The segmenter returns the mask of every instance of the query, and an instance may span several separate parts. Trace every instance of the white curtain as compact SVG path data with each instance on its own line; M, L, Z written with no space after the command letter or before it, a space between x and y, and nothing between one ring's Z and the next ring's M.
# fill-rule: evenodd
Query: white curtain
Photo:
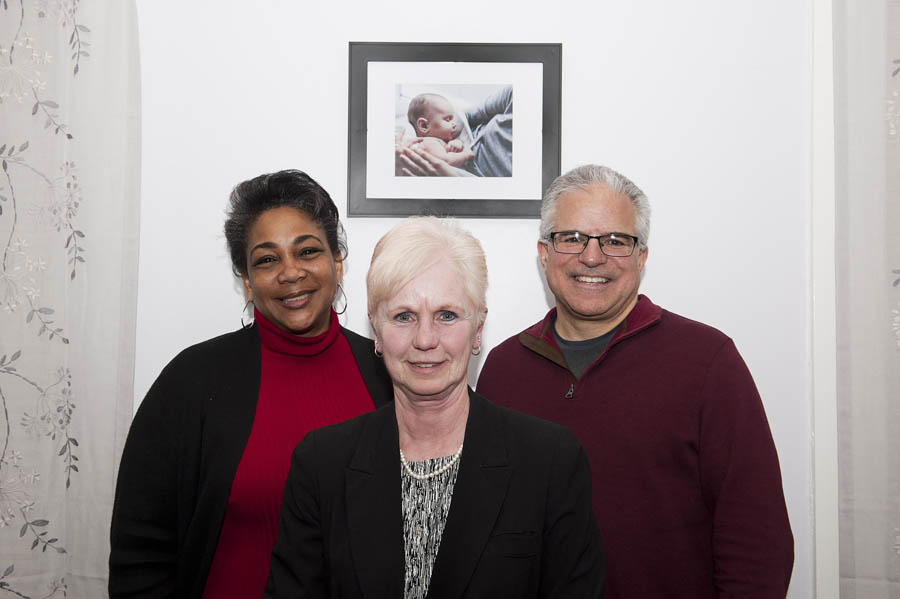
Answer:
M838 367L840 546L840 586L842 599L900 599L900 3L895 0L836 0L834 5L835 37L835 98L837 186L836 222Z
M140 158L140 96L136 14L133 0L0 0L0 311L0 597L91 599L106 596L109 522L117 461L131 415L135 317Z

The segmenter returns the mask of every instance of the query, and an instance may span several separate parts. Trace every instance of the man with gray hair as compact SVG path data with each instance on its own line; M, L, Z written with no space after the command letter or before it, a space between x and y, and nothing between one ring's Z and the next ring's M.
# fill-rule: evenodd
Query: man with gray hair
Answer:
M638 292L648 249L650 210L647 196L629 179L607 167L587 164L558 177L546 192L542 207L538 254L557 305L539 322L490 351L478 381L478 392L495 402L568 426L575 432L592 461L593 505L607 555L606 599L636 598L785 598L793 566L793 541L784 500L778 459L760 396L747 368L730 338L717 330L662 309Z

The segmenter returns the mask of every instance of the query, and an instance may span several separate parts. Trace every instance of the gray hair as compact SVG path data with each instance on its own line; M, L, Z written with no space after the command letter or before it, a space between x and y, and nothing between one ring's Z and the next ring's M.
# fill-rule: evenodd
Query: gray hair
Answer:
M557 177L548 188L544 195L541 210L540 237L541 241L548 241L554 224L557 199L563 195L578 190L583 190L595 185L603 185L615 192L627 196L633 203L635 210L635 230L640 250L647 248L650 229L650 205L648 199L641 189L625 176L606 166L589 164L577 167Z

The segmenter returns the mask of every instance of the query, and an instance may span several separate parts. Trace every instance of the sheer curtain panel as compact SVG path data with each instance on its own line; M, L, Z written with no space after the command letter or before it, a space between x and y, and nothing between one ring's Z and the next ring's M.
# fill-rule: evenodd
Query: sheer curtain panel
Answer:
M900 599L900 2L893 0L836 0L834 4L835 64L836 231L837 291L837 369L839 472L840 593L842 599Z
M137 268L140 158L140 99L137 30L134 0L0 0L0 597L93 599L106 596L108 536L116 464L131 415Z

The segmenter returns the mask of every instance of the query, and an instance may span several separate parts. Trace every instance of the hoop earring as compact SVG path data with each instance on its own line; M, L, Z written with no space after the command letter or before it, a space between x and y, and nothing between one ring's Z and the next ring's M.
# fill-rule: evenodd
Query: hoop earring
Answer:
M253 299L249 299L242 310L241 315L241 323L243 329L250 327L254 324L254 320L252 318L248 323L244 321L244 316L246 312L248 307L253 303Z
M481 351L480 347L476 347L471 350L471 354L474 356L476 356L480 355Z
M376 346L375 350L374 348L374 353L376 357L381 358L383 357L383 352L379 351Z
M346 295L340 283L339 282L337 288L344 300L343 304L343 308L339 311L336 310L336 314L341 315L345 313L348 306L348 303ZM337 301L337 297L335 297L335 301Z

